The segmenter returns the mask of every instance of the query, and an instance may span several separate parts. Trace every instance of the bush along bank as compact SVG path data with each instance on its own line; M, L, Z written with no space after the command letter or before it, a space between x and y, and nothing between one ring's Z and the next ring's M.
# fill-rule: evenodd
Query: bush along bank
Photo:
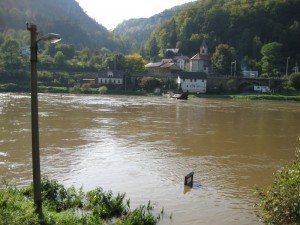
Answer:
M30 225L35 224L52 225L56 224L81 225L107 224L120 225L155 225L160 219L161 214L155 216L153 212L153 207L150 200L147 205L143 205L133 210L130 209L130 200L125 200L125 194L119 194L115 195L110 191L105 192L100 187L85 193L81 187L78 191L73 187L67 189L56 181L43 177L41 186L43 203L43 218L39 218L39 216L35 211L35 207L33 201L33 186L19 189L12 185L4 184L0 191L0 224L21 225Z
M288 162L280 168L274 173L274 180L271 186L265 189L257 188L255 193L259 201L255 204L256 208L256 213L261 222L265 224L288 224L293 225L300 224L300 148L298 147L295 152L295 159L290 162ZM300 144L300 137L299 142Z

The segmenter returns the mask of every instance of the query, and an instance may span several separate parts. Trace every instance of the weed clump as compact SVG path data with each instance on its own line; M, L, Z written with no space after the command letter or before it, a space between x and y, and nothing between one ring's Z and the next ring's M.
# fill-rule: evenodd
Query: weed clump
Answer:
M133 210L130 209L130 200L125 200L125 194L119 194L115 195L110 191L104 191L99 187L86 193L84 192L82 186L78 191L74 187L66 188L55 180L51 180L43 176L41 187L43 203L43 216L42 220L36 212L33 200L33 186L18 189L13 185L6 183L0 189L0 225L4 224L17 225L30 225L35 224L52 225L56 224L81 225L107 224L122 225L155 225L158 221L160 216L155 216L152 211L153 207L150 202L146 205L143 205Z

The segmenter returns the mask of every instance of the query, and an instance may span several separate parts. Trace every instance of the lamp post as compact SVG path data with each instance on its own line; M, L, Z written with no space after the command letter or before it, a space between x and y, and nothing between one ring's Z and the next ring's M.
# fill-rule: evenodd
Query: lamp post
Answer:
M39 215L41 219L42 215L42 208L41 187L40 162L39 141L39 137L38 114L38 107L37 84L37 58L38 42L43 41L48 41L52 43L55 43L61 40L60 36L58 34L50 33L44 36L37 40L37 26L33 24L27 23L27 30L30 31L31 39L31 43L30 47L31 51L31 55L30 59L31 63L31 116L32 138L32 159L33 179L34 201L36 207L36 211Z
M288 64L290 57L287 57L286 68L286 78L288 74Z
M236 78L236 69L237 65L236 64L236 59L234 62L235 65L234 70L234 75Z
M232 77L233 67L233 63L234 65L234 76L236 76L236 61L237 60L231 62L231 75Z

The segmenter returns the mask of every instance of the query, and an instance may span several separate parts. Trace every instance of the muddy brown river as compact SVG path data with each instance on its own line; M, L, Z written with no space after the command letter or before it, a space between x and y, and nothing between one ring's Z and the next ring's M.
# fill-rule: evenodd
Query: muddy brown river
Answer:
M99 187L116 192L126 192L131 201L132 207L151 201L158 213L164 208L164 215L159 224L192 225L248 225L259 224L254 213L253 205L256 200L253 194L255 185L266 187L272 183L273 174L284 162L293 159L295 148L298 144L297 140L300 133L300 104L295 102L273 101L240 101L208 99L191 99L184 101L155 97L39 94L39 112L41 167L42 174L57 180L67 186L84 187L84 191ZM29 185L32 180L31 149L30 94L0 93L0 180L4 179L20 186ZM184 175L194 171L194 183L192 188L184 187Z

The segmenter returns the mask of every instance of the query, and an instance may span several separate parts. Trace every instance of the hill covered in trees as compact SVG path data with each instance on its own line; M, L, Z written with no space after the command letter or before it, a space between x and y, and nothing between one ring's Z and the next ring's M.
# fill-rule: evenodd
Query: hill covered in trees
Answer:
M130 52L140 52L143 46L148 39L152 31L159 25L173 17L179 13L186 8L191 4L189 3L174 7L173 8L167 9L160 13L152 16L149 18L144 18L132 19L126 20L117 26L113 31L115 35L119 37L123 42L128 43L127 46L130 46Z
M160 25L152 32L150 37L145 44L143 50L145 56L149 54L152 57L162 56L164 48L179 48L184 55L191 56L197 52L203 39L205 38L212 54L218 45L225 44L233 48L240 63L246 65L252 69L259 70L262 57L261 50L264 45L270 43L275 42L280 44L279 52L283 65L288 57L290 57L290 63L300 62L300 1L296 0L200 0L195 2L175 16Z
M24 39L29 35L23 35L22 32L26 32L26 22L37 24L40 34L52 32L59 33L63 38L64 43L75 45L77 49L88 47L90 48L103 47L113 50L122 50L117 41L113 40L112 34L104 27L88 16L86 14L75 0L53 0L49 1L45 0L1 0L0 5L0 30L6 38L8 36L15 39L22 40L24 43L28 40Z
M149 18L133 19L123 22L113 31L109 31L87 15L75 0L1 0L0 5L0 42L2 51L1 56L0 67L7 68L21 64L15 59L20 57L17 52L12 50L29 44L29 37L25 22L27 21L38 25L40 36L49 32L59 33L64 41L54 47L47 46L40 56L41 65L51 65L54 61L62 67L86 69L90 68L94 69L107 68L115 59L117 68L122 69L123 65L116 58L122 58L126 54L139 53L146 59L158 59L164 57L164 49L173 48L179 48L182 54L190 57L197 53L202 42L205 39L213 59L215 72L222 74L229 74L231 60L236 60L239 68L247 70L258 70L260 74L266 74L266 76L283 76L288 59L290 68L300 61L300 1L296 0L200 0L172 8ZM225 55L221 55L225 52L229 52L231 56ZM16 40L10 44L8 40ZM226 58L226 62L220 60Z

